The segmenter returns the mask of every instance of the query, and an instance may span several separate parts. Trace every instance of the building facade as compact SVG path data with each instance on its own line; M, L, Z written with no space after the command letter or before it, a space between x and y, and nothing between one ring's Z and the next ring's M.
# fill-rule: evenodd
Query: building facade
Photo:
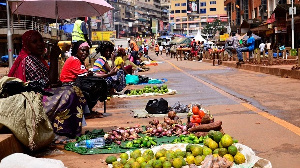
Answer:
M191 35L189 34L196 35L199 29L200 30L208 23L214 22L215 19L219 19L225 22L227 22L226 10L225 9L223 0L171 0L170 11L170 17L169 21L174 27L173 29L175 33L184 34Z

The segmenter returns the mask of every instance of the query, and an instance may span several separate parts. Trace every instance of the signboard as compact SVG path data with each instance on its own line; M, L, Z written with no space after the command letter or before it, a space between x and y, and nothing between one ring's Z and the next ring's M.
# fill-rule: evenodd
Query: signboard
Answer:
M158 31L157 32L158 24L158 20L153 18L151 20L151 25L152 33L157 33Z
M291 8L293 7L289 7L289 15L293 15L292 14L296 15L296 7Z
M199 14L199 0L187 0L187 13L195 14Z
M110 41L111 38L115 38L116 37L116 33L113 31L93 31L92 34L91 40L94 41Z
M223 34L225 35L220 35L220 41L225 41L229 36L229 34Z
M274 27L275 34L276 33L287 33L287 27Z
M160 20L159 23L160 29L158 30L163 31L164 30L163 21L164 20Z

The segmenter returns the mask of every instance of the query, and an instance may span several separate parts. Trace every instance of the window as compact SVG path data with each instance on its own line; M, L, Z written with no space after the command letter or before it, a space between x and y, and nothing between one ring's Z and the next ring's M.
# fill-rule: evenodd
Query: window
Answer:
M181 13L186 13L186 10L181 10Z
M180 18L176 18L176 22L180 22Z
M175 3L175 6L180 6L180 3Z
M187 21L187 19L188 18L184 17L183 16L182 21Z
M170 17L170 21L173 21L174 19L174 17Z
M175 13L180 13L180 10L175 10Z
M200 5L201 7L206 6L206 2L201 2Z
M216 8L210 8L210 11L216 11Z
M210 1L210 4L216 4L216 1Z
M186 3L181 3L181 6L186 6Z
M170 10L172 11L169 13L174 14L174 10Z
M206 14L206 8L202 9L200 9L200 14Z

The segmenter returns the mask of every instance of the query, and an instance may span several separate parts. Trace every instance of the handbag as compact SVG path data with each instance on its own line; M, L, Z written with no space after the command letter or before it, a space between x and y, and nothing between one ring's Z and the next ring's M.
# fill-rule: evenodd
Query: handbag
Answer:
M84 95L87 100L100 101L105 101L107 98L107 84L105 80L105 79L93 76L78 76L75 81L75 86L79 87L84 94Z

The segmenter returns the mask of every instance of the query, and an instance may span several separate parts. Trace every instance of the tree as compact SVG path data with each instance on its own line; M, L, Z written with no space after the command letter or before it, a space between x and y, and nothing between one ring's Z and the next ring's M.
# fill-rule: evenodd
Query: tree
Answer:
M206 24L206 25L203 29L203 33L208 34L211 36L214 36L218 30L220 32L225 32L225 28L223 23L220 21L222 20L216 19L215 18L214 22L213 22Z

